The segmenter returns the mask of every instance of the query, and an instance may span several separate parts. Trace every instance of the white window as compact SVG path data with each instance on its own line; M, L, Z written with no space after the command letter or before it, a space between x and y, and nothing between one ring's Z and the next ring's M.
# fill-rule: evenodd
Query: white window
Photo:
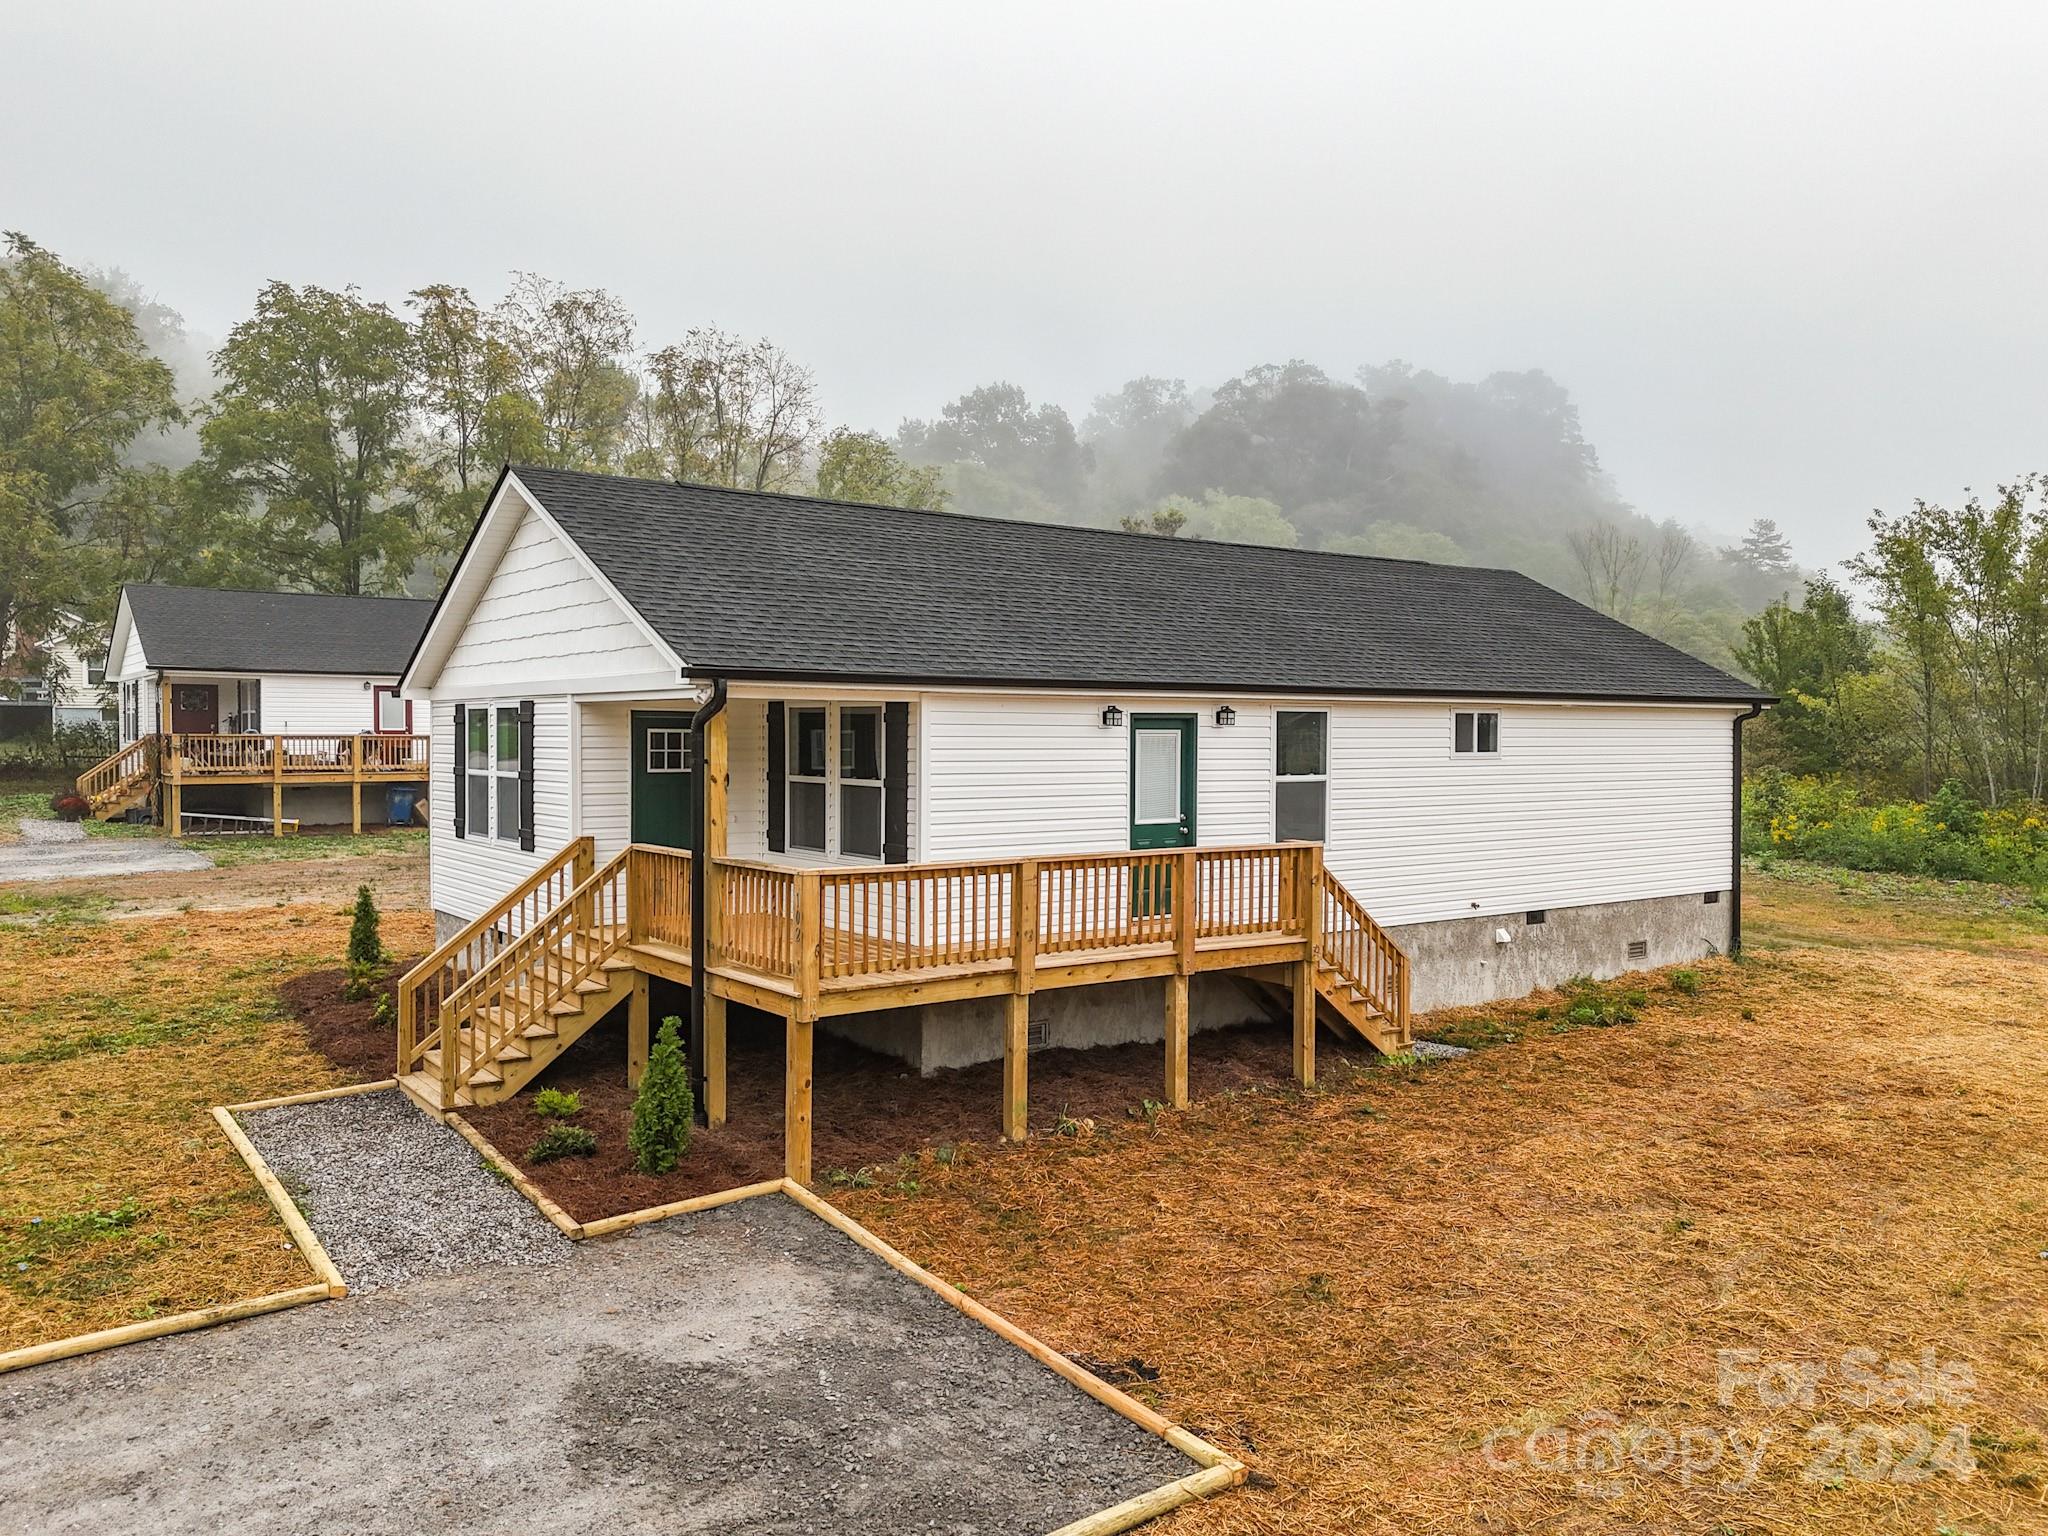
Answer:
M1453 754L1496 755L1499 751L1499 715L1497 711L1482 711L1460 710L1453 713Z
M788 712L787 837L789 849L821 853L827 850L826 808L828 791L827 712L822 706L794 708Z
M519 710L516 704L472 705L466 713L465 832L468 837L492 837L517 843L520 838L520 778L521 752Z
M883 710L877 706L843 706L840 711L840 814L839 837L841 855L877 859L883 858L884 818Z
M1276 715L1275 752L1275 841L1324 842L1328 837L1328 783L1327 714L1319 711L1280 710Z
M652 774L683 774L690 772L689 753L689 732L687 728L675 727L651 728L646 731L646 771Z
M401 734L410 731L410 705L395 688L379 686L374 692L375 710L374 731L384 734Z

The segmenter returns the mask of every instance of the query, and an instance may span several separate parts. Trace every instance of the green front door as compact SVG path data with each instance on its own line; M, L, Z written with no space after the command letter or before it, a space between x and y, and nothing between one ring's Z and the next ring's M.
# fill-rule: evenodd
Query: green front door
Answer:
M1131 719L1130 786L1131 849L1144 850L1192 846L1195 840L1196 746L1196 721L1194 716L1137 714Z
M631 716L632 773L631 786L632 841L681 848L692 847L692 779L688 750L689 712L633 712Z

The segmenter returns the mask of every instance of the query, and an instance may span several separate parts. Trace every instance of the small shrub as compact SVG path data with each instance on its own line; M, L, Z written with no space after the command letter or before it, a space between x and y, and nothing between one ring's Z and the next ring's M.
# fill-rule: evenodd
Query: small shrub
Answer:
M580 1094L550 1088L545 1088L538 1091L533 1101L533 1108L537 1114L549 1118L565 1118L575 1116L581 1109Z
M368 884L359 885L355 901L347 951L347 962L352 972L358 967L370 969L382 964L386 957L381 943L379 914Z
M59 792L51 797L49 808L58 819L67 822L78 822L90 813L90 804L85 798L73 792Z
M536 1163L554 1160L567 1156L590 1156L598 1150L597 1137L586 1128L565 1123L557 1123L549 1128L534 1144L528 1154L528 1161Z
M350 962L347 968L347 974L340 992L344 1001L357 1002L367 1000L376 989L377 977L375 967Z
M1703 991L1704 981L1700 972L1689 968L1674 971L1669 978L1672 989L1682 995L1690 997L1698 996Z
M655 1174L672 1171L682 1154L688 1150L695 1111L694 1096L680 1039L681 1019L671 1015L662 1020L636 1100L628 1139L638 1171Z
M1562 1020L1552 1025L1554 1033L1581 1027L1610 1027L1617 1024L1635 1022L1648 1001L1647 993L1640 987L1598 983L1585 976L1565 981L1560 988L1567 998Z
M840 1168L829 1170L826 1174L826 1182L834 1187L857 1188L862 1189L874 1187L875 1179L871 1168L863 1167L855 1170Z
M372 1021L381 1026L389 1026L395 1022L395 1012L392 1001L391 994L387 991L380 991L376 997L372 1012Z

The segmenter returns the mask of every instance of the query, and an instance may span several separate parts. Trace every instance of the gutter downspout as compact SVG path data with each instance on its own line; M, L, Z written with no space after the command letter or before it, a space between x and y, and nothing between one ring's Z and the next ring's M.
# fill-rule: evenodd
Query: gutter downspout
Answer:
M712 679L709 697L692 713L689 735L691 774L692 855L690 876L692 984L690 988L688 1062L698 1126L708 1126L704 1065L705 1019L705 980L707 965L707 867L708 807L705 762L705 728L727 705L727 681L723 676Z
M1740 955L1742 944L1742 819L1743 758L1742 727L1744 722L1762 715L1765 705L1755 703L1745 712L1734 717L1732 727L1731 854L1731 876L1729 928L1729 952L1732 957Z

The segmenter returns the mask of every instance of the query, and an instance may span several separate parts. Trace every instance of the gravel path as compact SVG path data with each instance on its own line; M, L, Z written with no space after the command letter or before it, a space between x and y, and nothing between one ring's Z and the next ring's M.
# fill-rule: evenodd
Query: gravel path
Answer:
M1437 1041L1417 1040L1412 1042L1410 1048L1414 1055L1424 1061L1457 1059L1471 1054L1471 1049Z
M367 1290L403 1284L418 1277L496 1266L559 1263L568 1257L570 1244L516 1191L483 1169L478 1154L451 1129L426 1115L395 1089L263 1110L239 1117L243 1130L299 1205L350 1287Z
M790 1536L805 1531L847 1536L1035 1536L1194 1470L1195 1465L780 1196L766 1196L577 1245L567 1265L543 1273L505 1268L442 1278L0 1376L0 1525L45 1536L117 1532L423 1536L478 1532L604 1532L608 1536Z
M73 879L134 874L194 871L213 868L212 861L202 854L153 839L88 837L82 825L57 821L25 818L20 820L21 842L0 846L0 883Z

